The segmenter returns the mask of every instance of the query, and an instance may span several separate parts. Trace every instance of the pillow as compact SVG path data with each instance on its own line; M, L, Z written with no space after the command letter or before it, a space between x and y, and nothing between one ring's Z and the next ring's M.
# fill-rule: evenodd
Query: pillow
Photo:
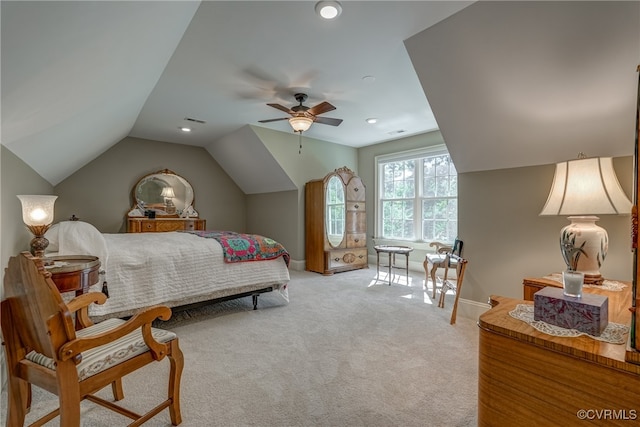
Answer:
M81 221L64 221L57 224L57 234L58 255L89 255L96 256L100 259L102 269L106 268L108 253L106 241L103 235L91 224Z
M46 252L58 252L59 248L59 241L58 237L59 231L59 224L57 223L50 227L47 231L44 236L49 242Z

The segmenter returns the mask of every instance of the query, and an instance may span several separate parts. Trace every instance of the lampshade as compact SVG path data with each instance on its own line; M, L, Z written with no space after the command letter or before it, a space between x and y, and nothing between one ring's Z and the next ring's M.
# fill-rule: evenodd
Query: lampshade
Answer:
M54 217L54 203L58 196L44 195L17 195L21 202L22 206L22 210L23 222L28 226L43 226L52 224Z
M612 158L582 158L557 164L554 178L550 193L540 215L587 215L610 214L630 214L632 204L622 189L613 168Z
M299 116L295 117L289 118L289 122L295 132L303 132L308 130L313 123L313 119L305 116Z
M173 188L169 186L165 187L164 187L161 193L161 196L167 198L174 198L175 196L175 194Z

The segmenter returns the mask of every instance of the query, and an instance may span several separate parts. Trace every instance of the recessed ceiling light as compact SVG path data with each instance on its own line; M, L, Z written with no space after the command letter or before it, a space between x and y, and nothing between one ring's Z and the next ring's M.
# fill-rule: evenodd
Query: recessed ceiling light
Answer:
M180 130L184 132L191 132L191 128L185 127L180 127Z
M368 124L373 124L377 123L378 119L376 118L367 118L366 121Z
M328 20L333 19L337 17L341 14L342 8L340 3L336 1L319 1L315 6L315 10L318 15L323 18Z

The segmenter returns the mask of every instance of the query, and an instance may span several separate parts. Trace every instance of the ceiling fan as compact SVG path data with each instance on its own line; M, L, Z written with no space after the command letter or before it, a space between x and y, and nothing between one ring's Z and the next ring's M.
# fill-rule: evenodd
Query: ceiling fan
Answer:
M288 120L294 131L301 133L308 130L313 122L335 126L340 125L343 120L334 118L319 117L319 115L336 109L336 107L325 101L313 107L304 106L303 102L307 99L307 95L303 93L296 93L294 96L299 105L289 108L283 106L279 104L272 103L266 104L270 106L285 112L291 115L291 117L286 117L273 119L261 120L258 122L263 123L284 120Z

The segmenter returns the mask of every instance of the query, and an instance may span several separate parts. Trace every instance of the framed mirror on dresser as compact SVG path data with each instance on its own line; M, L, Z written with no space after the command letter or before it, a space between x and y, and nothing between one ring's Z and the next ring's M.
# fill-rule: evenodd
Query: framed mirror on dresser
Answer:
M206 230L206 220L200 218L194 207L195 196L192 186L185 178L168 169L164 169L144 176L138 180L132 191L133 206L127 214L127 232L164 232L180 230Z

